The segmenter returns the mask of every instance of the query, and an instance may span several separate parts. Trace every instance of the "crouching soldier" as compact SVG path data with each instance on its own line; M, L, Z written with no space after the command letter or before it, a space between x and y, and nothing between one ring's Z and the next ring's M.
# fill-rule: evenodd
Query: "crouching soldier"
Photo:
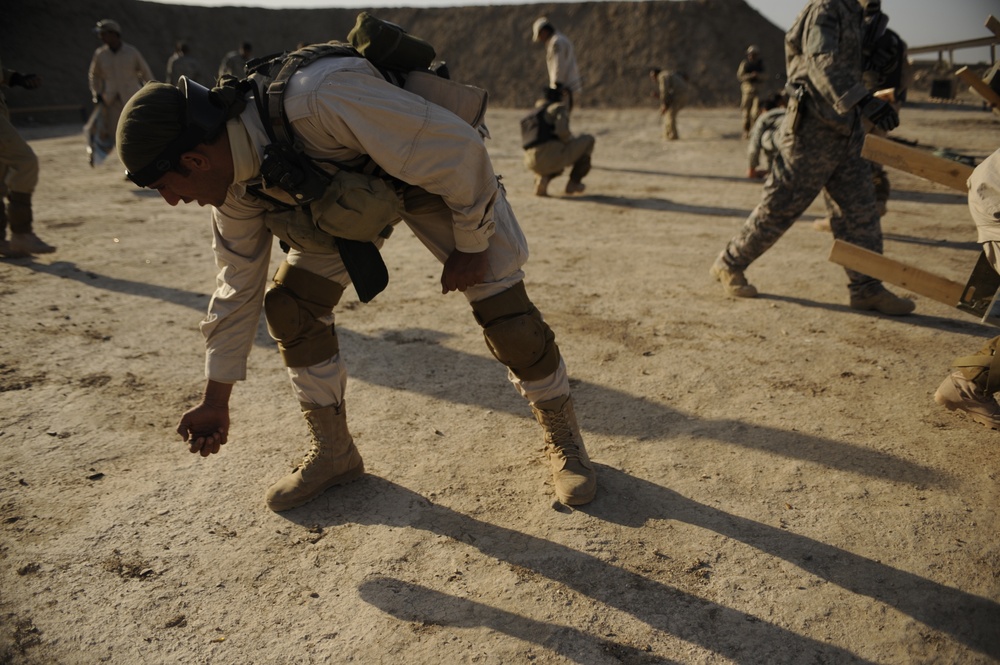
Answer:
M521 120L522 146L525 150L524 161L526 168L535 173L535 196L548 196L547 188L552 179L562 174L564 168L571 167L569 178L564 190L567 195L582 193L585 189L582 179L589 173L595 138L589 134L573 135L569 127L570 107L562 88L544 88L544 98L537 101L535 109Z
M150 82L128 102L117 135L120 156L133 183L157 190L170 205L193 202L210 206L219 283L201 327L207 343L207 382L202 402L182 415L177 431L194 452L208 457L229 439L229 399L234 384L243 379L262 307L311 433L311 447L298 467L267 489L266 506L278 512L305 504L330 488L362 476L365 467L347 426L345 404L346 370L338 345L333 310L351 282L364 302L384 287L387 274L377 249L400 218L442 264L441 292L461 291L468 300L491 352L508 369L510 380L529 403L542 431L557 498L573 506L593 500L597 480L577 425L565 364L548 325L530 299L523 283L527 246L476 128L441 107L386 81L376 67L353 51L336 57L305 58L281 87L244 84L207 89L183 78L178 86ZM343 224L340 214L359 207L339 204L350 196L371 197L373 210ZM273 235L290 249L270 283L267 277ZM277 129L289 134L275 139Z

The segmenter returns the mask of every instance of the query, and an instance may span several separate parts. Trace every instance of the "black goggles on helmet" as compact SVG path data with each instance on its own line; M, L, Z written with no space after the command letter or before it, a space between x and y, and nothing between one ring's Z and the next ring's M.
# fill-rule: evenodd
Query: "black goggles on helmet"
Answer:
M182 75L178 82L179 93L185 98L181 117L183 128L182 132L163 148L157 157L144 167L135 172L126 169L127 178L140 187L148 187L177 166L181 155L215 136L227 121L226 110L210 102L209 89Z

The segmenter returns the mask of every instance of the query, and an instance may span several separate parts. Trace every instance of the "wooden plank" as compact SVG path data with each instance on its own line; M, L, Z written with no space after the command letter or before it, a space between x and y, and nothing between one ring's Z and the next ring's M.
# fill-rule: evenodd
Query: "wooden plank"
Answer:
M968 191L966 183L973 170L971 166L952 160L934 156L926 151L904 145L889 139L870 134L866 136L861 155L866 159L916 175L960 191L964 193Z
M966 285L961 284L894 260L877 253L840 240L835 240L828 260L855 271L904 288L952 307L957 306Z
M967 67L963 67L954 73L955 75L966 83L984 99L994 107L1000 107L1000 95L995 91L982 79Z
M998 37L1000 37L1000 22L997 18L990 14L984 25Z

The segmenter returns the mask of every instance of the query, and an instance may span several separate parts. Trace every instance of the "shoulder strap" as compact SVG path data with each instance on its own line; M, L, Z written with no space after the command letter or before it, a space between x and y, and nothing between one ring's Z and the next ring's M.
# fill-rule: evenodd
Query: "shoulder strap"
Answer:
M263 98L258 100L258 111L267 111L261 115L270 139L294 145L295 139L283 105L284 93L291 78L297 70L323 57L362 57L360 53L348 44L334 41L329 43L308 45L293 52L264 60L256 66L252 63L248 63L248 71L260 78L271 79L264 83ZM272 73L277 67L277 73Z

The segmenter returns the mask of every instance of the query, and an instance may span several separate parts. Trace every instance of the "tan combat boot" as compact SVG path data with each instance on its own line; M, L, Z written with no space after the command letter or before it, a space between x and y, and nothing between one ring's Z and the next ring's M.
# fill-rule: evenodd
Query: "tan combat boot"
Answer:
M551 469L556 495L559 501L566 505L582 505L592 501L596 492L596 474L585 448L576 419L571 396L568 395L532 405L532 410L544 433L545 453Z
M552 179L552 176L546 176L536 175L535 180L535 195L541 197L547 197L548 195L547 188Z
M858 310L870 310L893 316L901 316L909 314L915 310L915 303L911 300L897 296L884 288L880 288L877 292L866 297L850 296L850 308Z
M988 395L973 381L969 379L960 370L954 372L945 378L936 391L934 397L936 403L950 410L958 410L966 412L972 419L994 430L1000 429L1000 406L993 397Z
M294 508L309 502L331 487L353 481L365 474L362 459L347 428L345 407L343 403L338 407L334 405L323 407L302 403L303 413L309 427L313 445L299 466L271 486L266 493L266 504L271 510L278 512Z
M56 248L44 242L32 232L33 215L32 210L31 193L11 192L8 196L9 202L7 206L6 215L10 225L11 235L7 250L11 253L7 256L25 256L31 254L43 254L55 252Z
M710 275L721 283L726 293L732 296L746 298L751 298L756 297L758 293L756 288L748 283L744 275L743 271L730 268L720 256L710 268Z

